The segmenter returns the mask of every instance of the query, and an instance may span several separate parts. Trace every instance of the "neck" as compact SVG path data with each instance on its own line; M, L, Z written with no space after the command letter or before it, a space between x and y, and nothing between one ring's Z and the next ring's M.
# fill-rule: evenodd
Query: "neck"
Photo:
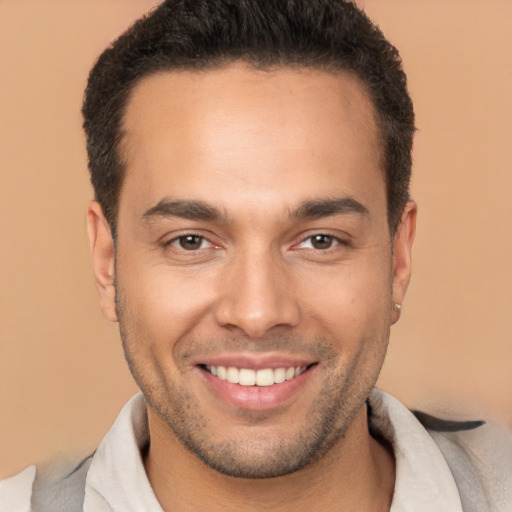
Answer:
M312 511L339 510L389 511L394 485L394 459L390 452L371 437L368 430L366 407L363 406L341 439L320 459L299 471L278 478L258 479L236 478L224 475L208 467L187 450L164 428L159 417L149 411L151 442L145 462L147 474L156 496L165 512L184 512L202 510L213 512L229 510L253 511L270 510L284 512L302 510Z

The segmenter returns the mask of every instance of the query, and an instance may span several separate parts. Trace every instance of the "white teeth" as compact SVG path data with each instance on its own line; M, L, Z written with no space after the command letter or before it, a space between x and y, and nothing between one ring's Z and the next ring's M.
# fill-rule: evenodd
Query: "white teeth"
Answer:
M238 384L239 382L239 372L237 368L233 367L228 367L227 370L226 376L226 380L231 383Z
M259 386L270 386L274 384L274 373L273 369L267 368L269 369L261 369L257 371L256 376L256 384Z
M227 371L225 367L221 366L217 366L217 376L222 380L226 380L227 376Z
M239 381L240 385L245 386L254 386L256 382L256 373L254 370L248 369L240 369L239 374Z
M274 370L274 381L276 384L284 382L286 379L286 369L284 368L279 368Z
M213 375L234 384L239 384L243 386L270 386L274 384L278 384L298 376L304 372L305 367L293 367L285 368L283 367L274 369L270 368L261 369L257 371L250 369L231 367L224 367L225 366L207 366L206 369Z

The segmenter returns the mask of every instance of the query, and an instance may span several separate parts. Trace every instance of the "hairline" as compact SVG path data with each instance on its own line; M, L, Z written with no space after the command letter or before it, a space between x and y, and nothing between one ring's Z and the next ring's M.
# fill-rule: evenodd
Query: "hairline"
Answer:
M383 125L384 121L366 82L357 71L348 67L344 67L338 63L306 63L292 60L288 61L266 63L254 58L227 57L213 61L209 61L198 66L192 60L179 65L158 68L144 72L126 85L117 96L122 98L119 121L118 138L113 148L119 168L120 182L115 199L115 209L107 219L109 223L114 240L117 240L117 228L120 200L126 177L126 162L123 147L126 135L125 122L128 108L134 94L142 82L156 76L171 73L185 73L202 74L228 68L239 63L251 70L269 73L283 70L308 71L318 71L334 75L346 75L355 79L371 105L371 113L377 132L379 166L383 174L386 197L386 216L391 238L393 237L398 224L392 226L389 214L388 173L386 166L385 150L386 138L385 129Z

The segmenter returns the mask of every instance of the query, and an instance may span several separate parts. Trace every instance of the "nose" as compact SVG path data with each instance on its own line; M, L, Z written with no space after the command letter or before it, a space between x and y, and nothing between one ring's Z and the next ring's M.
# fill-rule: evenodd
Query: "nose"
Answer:
M241 331L247 336L254 339L262 338L272 330L278 328L291 328L296 326L300 323L301 315L298 298L295 293L289 269L286 268L286 264L270 254L252 255L245 254L229 264L229 268L223 276L221 299L217 302L215 313L218 324L227 329Z

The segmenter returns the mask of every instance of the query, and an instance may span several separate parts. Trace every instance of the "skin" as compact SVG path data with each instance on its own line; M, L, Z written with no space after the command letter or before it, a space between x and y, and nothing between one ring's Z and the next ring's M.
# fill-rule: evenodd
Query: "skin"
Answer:
M108 224L98 203L90 203L88 221L92 261L104 316L111 321L119 321L126 355L132 372L147 399L151 442L145 463L150 482L164 510L389 510L394 484L394 457L368 433L365 401L378 376L385 354L391 325L397 321L410 276L416 205L409 201L394 237L390 235L386 212L386 192L374 109L361 83L349 74L286 68L260 72L240 63L202 72L166 72L147 77L135 87L125 112L123 151L126 173L120 197L116 254ZM309 368L283 398L268 390L244 402L232 384L216 389L213 378L201 365L230 363L239 367L278 367L284 360Z

